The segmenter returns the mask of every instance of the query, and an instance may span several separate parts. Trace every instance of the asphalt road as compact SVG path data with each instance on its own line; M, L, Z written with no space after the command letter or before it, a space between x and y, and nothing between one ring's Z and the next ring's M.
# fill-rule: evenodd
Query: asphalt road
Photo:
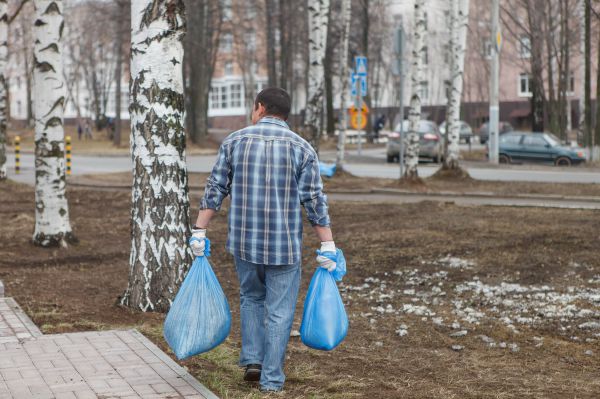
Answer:
M579 167L567 168L559 168L551 166L513 165L503 167L494 167L470 163L466 168L474 179L497 181L520 181L566 183L600 183L600 170ZM363 156L359 158L350 154L346 167L349 172L359 176L368 177L395 178L399 176L399 164L387 164L381 155L383 149L371 149L363 151ZM81 156L73 155L72 172L75 175L131 171L131 161L129 157L115 157ZM10 178L25 183L34 184L34 159L33 154L23 154L21 159L22 171L20 175L14 175L14 155L9 154L8 171ZM187 161L189 172L211 172L216 155L189 156ZM423 163L419 165L419 173L422 178L430 176L438 169L438 165ZM321 157L326 161L336 155L331 152L324 152Z

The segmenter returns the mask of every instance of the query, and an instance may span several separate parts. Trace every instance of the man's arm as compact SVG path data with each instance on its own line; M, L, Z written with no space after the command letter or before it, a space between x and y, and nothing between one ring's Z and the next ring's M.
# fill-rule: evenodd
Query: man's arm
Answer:
M199 212L195 225L195 229L207 229L208 226L212 217L216 214L216 210L214 209L201 209Z
M301 170L298 181L298 188L300 201L306 211L308 220L314 228L316 226L329 229L330 224L330 220L328 212L328 208L327 199L322 190L323 186L320 174L318 161L313 154Z
M333 242L333 237L331 229L329 226L324 226L314 225L313 228L318 238L321 242Z
M318 163L316 156L312 156L307 162L302 169L298 183L300 200L307 213L307 216L317 236L321 243L320 253L335 253L336 249L330 225L330 220L328 210L327 199L322 190L323 186ZM318 255L317 260L321 266L331 271L335 269L336 263L328 258Z
M205 228L216 211L220 210L221 205L223 201L229 194L231 185L232 173L230 162L227 156L228 146L221 145L217 159L210 176L207 180L205 191L200 203L200 212L196 224L197 227Z

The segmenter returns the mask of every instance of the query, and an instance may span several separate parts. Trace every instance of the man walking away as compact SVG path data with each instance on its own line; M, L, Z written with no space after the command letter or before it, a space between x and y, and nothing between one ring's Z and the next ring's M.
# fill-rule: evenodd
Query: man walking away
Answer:
M269 88L260 92L256 97L252 114L253 125L233 133L227 137L221 145L216 163L208 180L197 220L192 233L200 242L194 241L191 246L195 256L204 256L206 228L227 195L231 195L231 204L228 216L228 232L227 249L233 255L240 285L240 305L242 346L239 363L245 369L244 380L259 381L261 392L277 392L282 390L285 378L283 368L286 350L294 317L301 272L302 228L302 205L321 244L320 252L335 256L336 250L331 231L326 197L323 193L317 154L306 141L290 130L286 122L291 108L290 98L287 92L278 88ZM320 267L333 271L337 262L318 255L317 260Z

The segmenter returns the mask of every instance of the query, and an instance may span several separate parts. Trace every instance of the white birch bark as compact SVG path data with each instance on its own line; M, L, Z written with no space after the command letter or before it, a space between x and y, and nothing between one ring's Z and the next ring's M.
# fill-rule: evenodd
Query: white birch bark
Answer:
M62 58L62 36L64 24L62 0L35 0L34 45L34 62L33 81L34 103L35 135L35 227L33 239L34 244L42 246L66 246L67 243L76 241L70 225L67 199L65 195L65 157L63 116L66 91L64 81Z
M308 0L309 51L308 86L308 97L305 116L305 126L310 142L314 149L318 152L321 133L320 124L323 111L324 91L324 60L326 48L327 29L330 0Z
M444 162L445 169L459 169L459 163L460 118L460 108L463 89L464 59L466 48L467 31L468 27L469 0L450 0L450 41L449 45L450 49L450 92L447 110L448 114L447 123L447 153Z
M8 57L8 11L7 0L0 0L0 180L4 180L7 176L6 169L6 162L7 160L5 143L6 145L7 112L7 105L6 80L6 72Z
M424 10L425 0L416 0L414 8L414 17L415 25L413 31L413 38L411 60L411 96L409 114L408 112L409 127L407 137L407 152L405 158L406 169L405 170L404 178L410 180L418 179L419 142L418 125L421 118L421 102L420 93L424 79L423 62L423 54L425 46L426 23Z
M185 28L183 0L137 0L131 2L131 102L130 106L131 124L131 151L133 164L132 211L131 216L132 238L129 284L120 302L124 305L144 311L167 311L192 259L186 240L189 235L189 206L187 172L185 163L184 94L182 71L183 50L182 39Z
M351 11L352 0L342 0L342 15L341 15L343 26L341 36L342 47L340 56L341 74L341 81L342 85L340 102L341 114L341 124L338 138L336 164L339 169L343 168L345 149L345 139L348 122L348 114L346 108L348 85L349 81L348 70L349 34L350 33Z

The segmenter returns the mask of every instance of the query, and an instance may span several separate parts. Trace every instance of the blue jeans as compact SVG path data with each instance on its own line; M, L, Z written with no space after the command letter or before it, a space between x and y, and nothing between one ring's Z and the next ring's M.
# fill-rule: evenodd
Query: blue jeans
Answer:
M286 350L292 326L299 287L301 272L300 263L289 265L263 265L250 263L236 257L235 263L240 285L240 306L242 346L239 363L241 367L250 364L262 364L262 370L260 382L261 387L279 390L283 387L285 376L283 370Z

